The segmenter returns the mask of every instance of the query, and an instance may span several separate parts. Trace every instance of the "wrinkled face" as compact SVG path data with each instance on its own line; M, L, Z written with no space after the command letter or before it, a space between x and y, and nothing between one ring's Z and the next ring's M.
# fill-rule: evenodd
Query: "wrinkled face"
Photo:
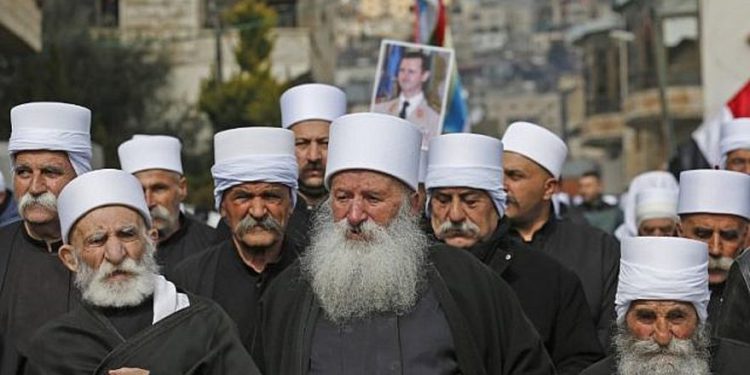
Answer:
M291 202L291 191L287 186L277 183L255 182L247 182L233 187L224 192L220 208L221 214L233 230L234 241L237 245L252 251L254 249L266 249L282 241L284 232L293 208Z
M24 221L35 224L43 224L57 220L56 198L65 185L76 177L76 173L65 152L57 151L43 151L23 151L15 154L14 163L14 188L19 201L19 212Z
M401 60L399 67L398 78L399 87L404 94L410 96L419 93L422 89L422 84L428 80L430 72L422 70L422 62L420 58L405 58Z
M602 193L602 188L601 181L597 177L591 176L584 176L579 179L578 188L579 193L582 197L585 202L591 202L597 199Z
M299 178L300 186L304 188L324 189L324 177L327 160L327 152L330 122L319 120L308 120L296 124L290 128L294 132L295 138L295 147L296 155L299 171Z
M679 236L701 241L708 244L709 252L709 284L718 284L725 281L733 260L746 243L748 231L748 222L744 219L735 215L703 214L694 214L682 215L678 228Z
M69 238L71 244L62 246L59 252L59 256L63 262L71 271L76 272L76 284L81 290L83 299L97 306L130 306L137 305L153 292L153 275L159 271L153 256L155 247L153 238L157 235L155 230L148 230L142 217L135 210L122 206L105 206L93 210L85 215L74 225Z
M434 189L430 200L431 216L431 225L438 239L452 246L460 248L469 248L480 242L487 240L494 232L497 227L499 216L491 198L484 190L458 187L456 188L442 188Z
M652 219L646 219L642 221L638 229L638 235L641 236L668 237L676 236L676 220L671 218L654 218Z
M138 172L134 174L138 179L143 187L146 201L152 217L154 227L159 233L160 239L166 238L177 230L179 226L180 205L187 195L187 184L185 178L177 173L172 171L157 169L152 169Z
M506 211L506 215L513 223L526 223L535 220L541 213L544 206L549 204L556 186L556 181L545 169L529 159L519 154L511 152L504 152L503 156L504 176L504 185L508 194Z
M351 170L336 173L331 180L331 205L334 221L346 220L351 228L347 233L347 238L354 240L367 240L358 229L364 222L372 222L382 227L387 226L397 215L401 206L406 188L404 184L392 177L376 172L360 170ZM411 196L412 209L416 210L417 196L414 192Z
M730 152L727 154L726 167L727 170L741 172L746 174L750 174L750 150L746 149L739 149Z
M666 346L674 339L689 339L694 333L699 321L695 308L691 303L679 301L638 300L632 303L625 317L628 329L637 339L642 340L652 339L662 346Z

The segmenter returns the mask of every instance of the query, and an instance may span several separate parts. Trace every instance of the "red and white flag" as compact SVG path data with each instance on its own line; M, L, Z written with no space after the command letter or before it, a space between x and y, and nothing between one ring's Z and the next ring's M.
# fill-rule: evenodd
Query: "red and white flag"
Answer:
M735 118L746 117L750 117L750 80L717 112L708 118L692 133L692 137L706 160L712 166L720 165L721 154L719 145L720 141L721 125L726 122Z

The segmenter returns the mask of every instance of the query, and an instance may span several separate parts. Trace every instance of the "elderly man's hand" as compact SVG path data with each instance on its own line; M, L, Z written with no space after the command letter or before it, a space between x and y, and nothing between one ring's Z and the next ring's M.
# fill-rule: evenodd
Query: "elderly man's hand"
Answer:
M111 370L107 373L110 375L148 375L151 373L147 370L136 368L119 368L121 369Z

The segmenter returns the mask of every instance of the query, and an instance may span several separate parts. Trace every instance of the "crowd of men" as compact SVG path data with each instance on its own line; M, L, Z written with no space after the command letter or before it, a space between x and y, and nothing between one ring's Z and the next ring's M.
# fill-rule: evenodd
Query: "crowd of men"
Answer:
M180 209L189 192L182 166L180 140L167 135L135 135L118 148L121 169L91 170L90 110L76 105L51 102L24 103L10 110L13 189L0 194L2 215L17 204L18 218L5 220L0 228L0 375L41 374L744 374L750 367L750 259L743 252L750 240L750 120L740 118L724 125L721 169L684 171L678 180L667 172L649 171L631 181L621 220L608 214L603 221L617 236L561 213L554 203L568 149L560 138L542 126L524 122L511 123L501 139L469 133L436 135L423 150L423 132L407 118L379 113L346 113L346 95L339 88L311 83L290 88L281 98L282 127L240 127L214 135L214 203L222 219L216 230L192 218ZM600 200L599 175L589 175L587 206L598 215L611 208Z

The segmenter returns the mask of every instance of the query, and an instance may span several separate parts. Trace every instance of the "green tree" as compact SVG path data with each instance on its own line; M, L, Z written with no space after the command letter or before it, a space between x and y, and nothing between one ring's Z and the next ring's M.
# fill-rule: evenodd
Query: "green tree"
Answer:
M166 82L170 66L166 57L157 54L145 43L132 43L124 44L114 37L92 37L89 24L93 10L88 2L70 2L63 0L44 1L43 14L43 47L41 53L14 57L0 56L0 64L4 69L0 70L0 109L5 115L0 117L0 137L8 139L10 131L8 112L12 106L29 101L62 101L81 105L92 109L92 139L104 147L105 165L117 166L116 148L119 144L144 128L151 120L148 115L150 107L159 105L158 91Z
M269 69L269 56L273 45L270 33L276 22L276 16L273 10L258 0L240 0L223 14L223 22L239 31L239 43L234 52L240 71L224 82L219 82L213 77L203 82L199 104L200 109L206 112L213 125L216 132L236 127L260 125L277 125L280 121L278 100L283 88L271 75Z

